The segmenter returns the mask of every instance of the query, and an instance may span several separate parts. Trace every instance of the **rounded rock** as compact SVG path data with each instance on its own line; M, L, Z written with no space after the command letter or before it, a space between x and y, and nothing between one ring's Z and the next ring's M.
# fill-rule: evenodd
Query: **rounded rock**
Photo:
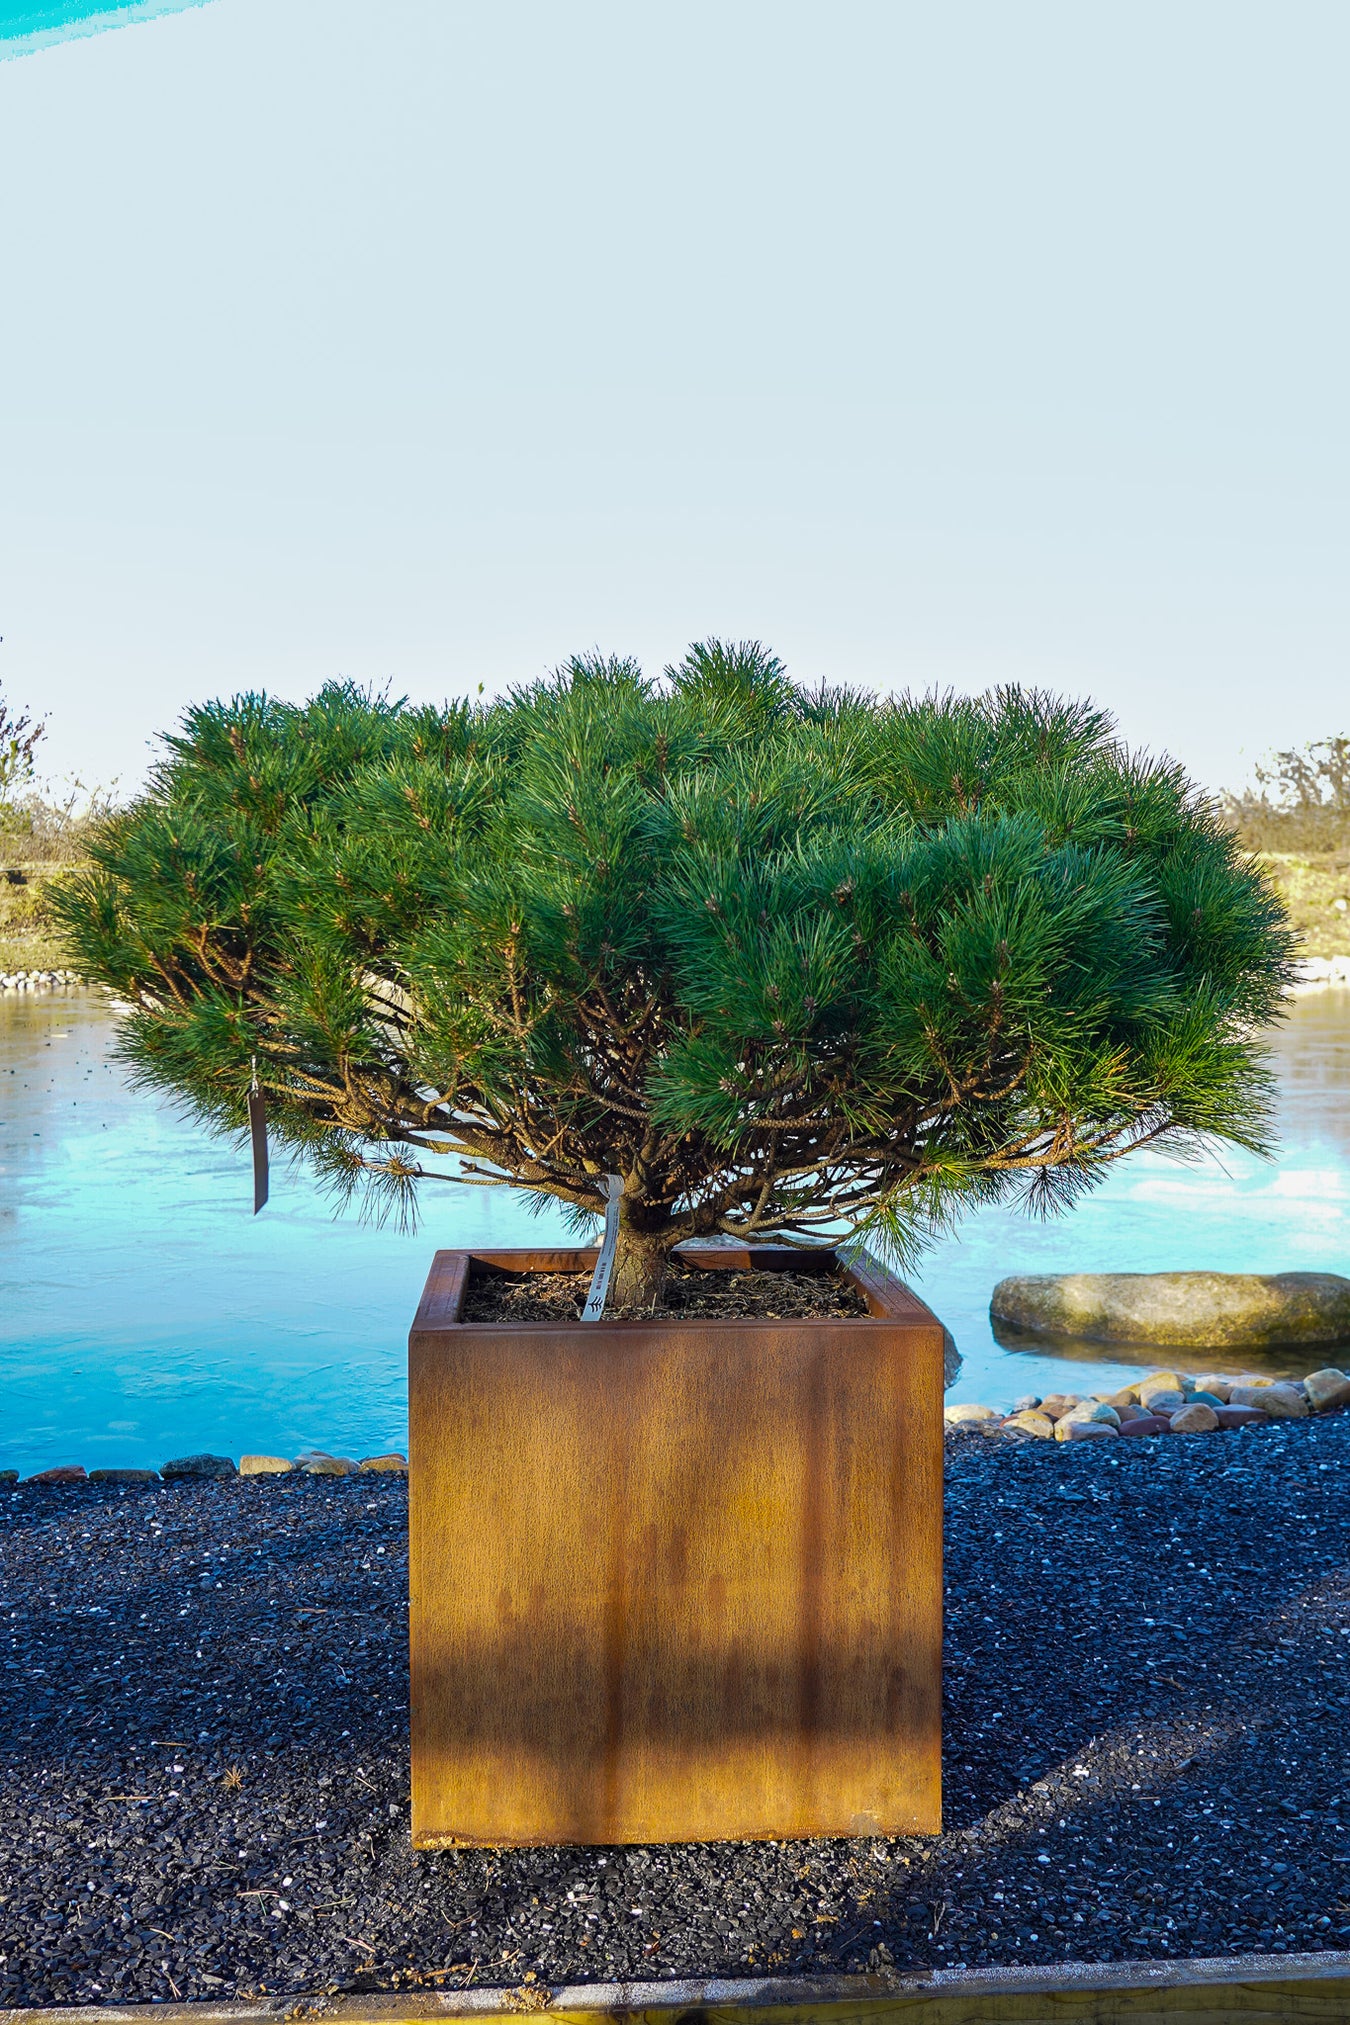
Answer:
M943 1413L944 1423L950 1427L977 1425L1003 1418L993 1409L984 1404L966 1403L946 1406Z
M1313 1412L1324 1412L1336 1410L1350 1403L1350 1376L1336 1368L1330 1367L1309 1374L1303 1381L1303 1388Z
M294 1466L289 1459L263 1454L248 1454L240 1457L239 1472L240 1476L273 1475L291 1473Z
M1121 1425L1121 1414L1116 1408L1103 1401L1083 1401L1063 1416L1057 1425L1070 1421L1080 1423L1098 1423L1117 1428Z
M406 1475L408 1468L407 1457L397 1452L370 1456L359 1460L359 1470L363 1472L400 1473Z
M1170 1431L1174 1434L1182 1435L1200 1433L1209 1433L1219 1430L1220 1424L1215 1409L1207 1404L1198 1402L1188 1405L1171 1416Z
M1119 1438L1120 1429L1103 1421L1076 1419L1072 1417L1065 1417L1056 1423L1054 1430L1056 1441L1076 1441L1106 1439L1115 1440Z
M67 1466L55 1466L33 1474L24 1480L26 1484L64 1485L88 1482L87 1471L83 1465L69 1465Z
M1037 1410L1025 1410L1009 1417L1003 1424L1002 1433L1021 1432L1033 1437L1053 1439L1055 1434L1055 1422L1047 1415Z
M1152 1415L1144 1415L1122 1422L1119 1432L1122 1437L1135 1438L1162 1434L1168 1431L1168 1422L1161 1417Z
M1141 1404L1149 1411L1164 1411L1169 1413L1181 1410L1187 1403L1185 1394L1181 1391L1160 1386L1154 1387L1144 1386L1141 1390Z
M1274 1275L1170 1272L1156 1273L1017 1275L996 1285L990 1306L993 1320L1032 1334L1213 1349L1340 1343L1350 1339L1350 1280L1336 1274L1297 1272Z
M234 1477L239 1473L232 1459L207 1453L193 1455L170 1460L161 1466L160 1475L165 1481L189 1479L210 1479L221 1480Z
M1039 1410L1053 1420L1057 1420L1082 1403L1080 1395L1055 1393L1044 1397Z
M1295 1419L1309 1416L1309 1405L1301 1389L1285 1383L1273 1383L1256 1386L1233 1386L1228 1404L1235 1406L1256 1407L1272 1419Z
M1244 1427L1270 1424L1270 1417L1258 1408L1239 1405L1225 1405L1215 1410L1221 1429L1232 1430Z

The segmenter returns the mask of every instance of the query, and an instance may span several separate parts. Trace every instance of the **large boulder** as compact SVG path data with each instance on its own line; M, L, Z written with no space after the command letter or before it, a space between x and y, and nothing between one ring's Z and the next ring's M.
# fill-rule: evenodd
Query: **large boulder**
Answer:
M1297 1272L1274 1275L1165 1272L1152 1273L1017 1275L998 1283L991 1301L991 1319L1029 1334L1198 1349L1241 1349L1350 1342L1350 1279L1326 1273Z

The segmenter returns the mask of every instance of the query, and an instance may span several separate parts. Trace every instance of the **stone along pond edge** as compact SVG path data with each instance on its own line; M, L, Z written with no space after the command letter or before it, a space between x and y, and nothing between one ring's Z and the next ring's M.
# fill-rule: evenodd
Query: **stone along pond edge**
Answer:
M1171 1435L1184 1436L1255 1430L1282 1422L1339 1412L1350 1404L1350 1375L1337 1367L1324 1367L1299 1380L1270 1379L1259 1375L1209 1373L1194 1377L1172 1370L1158 1370L1111 1392L1024 1395L1004 1414L982 1403L955 1403L943 1409L947 1434L977 1434L1003 1441L1111 1441Z
M1024 1395L1005 1414L981 1403L955 1403L943 1409L946 1436L978 1435L1011 1444L1040 1440L1080 1442L1253 1431L1281 1422L1324 1417L1350 1406L1350 1373L1326 1366L1300 1381L1208 1374L1193 1378L1175 1371L1157 1371L1111 1393ZM171 1459L157 1469L67 1464L44 1468L21 1479L18 1469L0 1469L0 1485L144 1484L188 1480L217 1480L407 1472L407 1457L398 1451L356 1459L311 1449L294 1458L247 1452L238 1459L205 1452Z
M344 1477L364 1473L407 1473L407 1458L402 1453L392 1452L355 1459L310 1449L294 1459L264 1454L243 1454L237 1465L232 1458L205 1452L169 1460L158 1469L142 1468L98 1467L88 1471L83 1464L58 1465L31 1474L22 1480L26 1485L141 1484L190 1480L220 1481L243 1477L272 1478L299 1475ZM17 1484L21 1478L17 1469L0 1470L0 1484Z

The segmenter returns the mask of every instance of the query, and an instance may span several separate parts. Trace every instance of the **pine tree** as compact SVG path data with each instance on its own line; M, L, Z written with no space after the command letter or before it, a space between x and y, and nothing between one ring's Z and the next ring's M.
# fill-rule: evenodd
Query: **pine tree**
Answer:
M129 1003L122 1048L142 1080L185 1098L208 1127L239 1130L255 1061L275 1132L339 1185L406 1213L431 1156L457 1156L463 1178L562 1202L585 1225L601 1210L605 1174L623 1178L614 1303L655 1301L671 1247L690 1236L821 1238L857 1232L902 1261L965 1206L1010 1198L1044 1209L1068 1202L1133 1147L1265 1146L1271 1097L1258 1034L1279 1012L1292 946L1277 900L1177 765L1128 753L1099 709L1010 688L972 699L802 691L760 646L706 642L654 683L631 662L587 655L500 701L422 709L334 684L301 708L254 694L189 710L140 800L105 823L89 870L57 895L75 961Z

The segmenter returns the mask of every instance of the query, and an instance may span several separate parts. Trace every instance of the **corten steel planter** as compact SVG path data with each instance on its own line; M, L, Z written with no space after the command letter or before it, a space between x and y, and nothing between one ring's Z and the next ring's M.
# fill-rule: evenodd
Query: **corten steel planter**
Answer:
M940 1828L941 1558L943 1337L940 1322L902 1283L871 1265L847 1269L869 1304L867 1318L615 1321L508 1325L459 1321L472 1261L509 1270L590 1271L594 1250L439 1251L410 1338L412 1829L414 1845L621 1843L933 1832ZM832 1266L833 1255L728 1247L687 1256L706 1268Z

